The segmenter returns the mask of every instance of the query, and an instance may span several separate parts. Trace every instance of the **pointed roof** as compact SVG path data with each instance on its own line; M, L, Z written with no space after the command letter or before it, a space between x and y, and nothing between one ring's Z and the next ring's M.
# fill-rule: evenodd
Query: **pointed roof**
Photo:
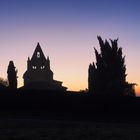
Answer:
M50 61L49 56L47 56L47 60Z
M31 60L32 61L38 59L36 58L40 58L46 60L45 56L43 52L39 43L40 42L38 42L32 57Z

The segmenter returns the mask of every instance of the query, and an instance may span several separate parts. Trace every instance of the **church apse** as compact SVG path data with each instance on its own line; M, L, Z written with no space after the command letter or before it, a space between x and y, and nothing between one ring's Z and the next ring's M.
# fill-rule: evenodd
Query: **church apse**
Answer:
M24 82L24 87L26 88L35 89L52 90L66 90L67 88L63 86L62 87L62 82L53 79L53 73L51 69L50 68L50 60L48 56L46 60L46 58L43 52L39 43L38 43L36 47L32 57L31 60L28 56L27 65L27 70L24 74L23 76Z

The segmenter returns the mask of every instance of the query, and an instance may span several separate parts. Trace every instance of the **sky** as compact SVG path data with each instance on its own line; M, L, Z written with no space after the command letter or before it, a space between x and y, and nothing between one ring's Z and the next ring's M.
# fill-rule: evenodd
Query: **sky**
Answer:
M119 38L118 45L123 48L123 55L126 56L125 60L127 71L127 81L131 83L137 83L138 85L136 88L137 95L140 95L140 67L139 63L140 57L140 0L67 0L0 0L0 71L0 77L7 78L7 67L10 60L13 60L15 65L18 70L18 85L19 87L23 85L23 75L27 68L27 60L28 56L31 57L38 42L39 42L46 57L49 56L51 63L51 68L54 73L54 79L62 81L64 86L68 87L68 90L85 90L88 86L88 67L90 63L95 62L94 47L99 48L97 37L98 34L104 39L114 39Z

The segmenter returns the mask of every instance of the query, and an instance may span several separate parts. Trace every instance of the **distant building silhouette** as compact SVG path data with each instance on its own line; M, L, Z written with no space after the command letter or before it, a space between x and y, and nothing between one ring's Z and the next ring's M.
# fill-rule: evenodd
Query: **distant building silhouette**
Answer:
M45 55L44 55L42 50L40 44L38 43L31 59L28 56L27 65L27 71L25 72L23 76L24 82L24 87L26 88L35 89L52 90L66 90L67 88L63 86L61 81L57 81L53 79L53 73L51 69L50 68L50 62L49 57L45 58Z

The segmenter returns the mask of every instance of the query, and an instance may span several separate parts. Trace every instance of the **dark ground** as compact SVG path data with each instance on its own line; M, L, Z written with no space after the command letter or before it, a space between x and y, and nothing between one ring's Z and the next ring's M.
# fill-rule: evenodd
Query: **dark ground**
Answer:
M0 139L3 140L55 140L139 140L140 138L140 124L138 123L126 123L120 122L122 123L112 122L108 122L82 121L78 121L58 120L50 120L46 119L36 118L23 118L1 118L0 121Z
M66 92L68 93L56 92L47 92L37 91L39 92L31 91L6 92L1 93L0 98L0 140L20 140L18 139L25 140L47 140L45 139L52 140L135 140L140 139L140 98L124 97L97 97L89 95L86 93L74 93Z

